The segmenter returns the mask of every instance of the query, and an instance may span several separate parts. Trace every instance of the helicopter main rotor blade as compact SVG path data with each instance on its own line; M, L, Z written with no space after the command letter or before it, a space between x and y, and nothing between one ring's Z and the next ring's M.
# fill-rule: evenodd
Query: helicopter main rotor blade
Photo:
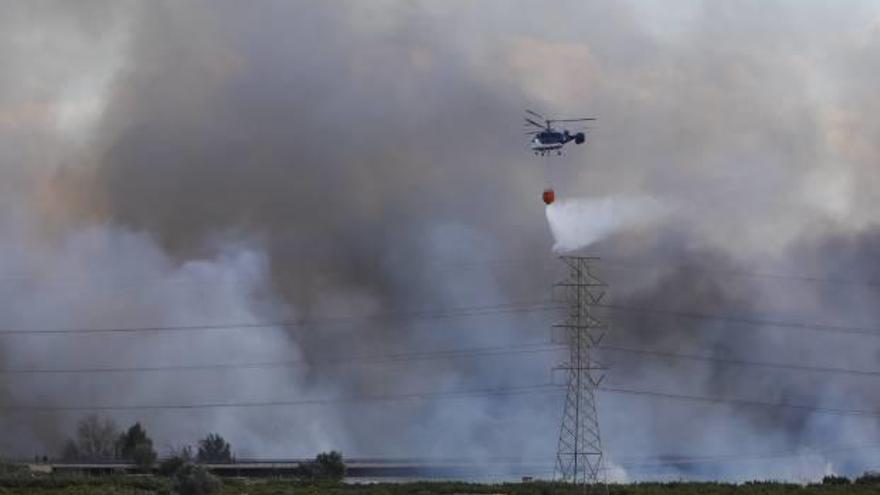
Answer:
M545 127L545 125L541 124L538 123L533 120L532 120L527 117L525 117L526 122L527 122L532 125L539 127L539 128L544 129Z
M528 109L525 110L525 111L530 114L542 120L546 120L545 117L538 113Z
M557 122L574 122L591 121L595 121L598 119L594 118L580 118L576 119L552 119L547 121L548 123Z

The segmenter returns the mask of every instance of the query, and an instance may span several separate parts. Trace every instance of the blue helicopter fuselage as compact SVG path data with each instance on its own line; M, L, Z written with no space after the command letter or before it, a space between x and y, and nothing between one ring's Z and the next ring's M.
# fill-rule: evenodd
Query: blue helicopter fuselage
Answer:
M579 144L583 142L583 133L572 134L567 130L562 132L550 129L543 131L537 133L531 141L530 146L533 151L539 152L543 152L561 149L566 143L574 140Z

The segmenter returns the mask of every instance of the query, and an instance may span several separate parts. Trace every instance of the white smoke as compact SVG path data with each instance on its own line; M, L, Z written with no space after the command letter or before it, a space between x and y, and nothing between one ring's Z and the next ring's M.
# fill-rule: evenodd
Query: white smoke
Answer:
M119 328L230 324L282 319L293 311L276 298L268 286L269 261L259 246L231 245L213 257L179 263L166 256L149 235L107 225L92 226L53 238L36 235L30 227L35 221L1 214L0 223L0 327L5 330ZM129 334L23 335L3 338L0 345L1 368L22 369L168 367L187 365L298 361L303 357L286 328L268 326L264 328L232 328L215 331L187 331ZM179 371L174 369L132 373L21 374L0 384L0 405L79 406L248 402L310 396L301 378L308 368L286 368L281 366ZM316 415L309 409L216 408L191 411L184 415L166 411L133 410L101 412L124 427L140 420L147 428L161 454L215 431L229 439L239 456L296 456L346 444L343 431L321 428L332 414ZM8 431L3 454L11 456L54 455L86 411L61 411L26 416L7 413L0 417L0 425ZM323 397L335 393L329 385L314 393ZM288 433L279 425L297 425Z
M600 198L582 198L564 199L546 206L546 215L555 243L552 249L556 252L568 252L586 247L606 237L624 229L635 228L657 220L667 212L668 208L655 199L644 197L609 196Z

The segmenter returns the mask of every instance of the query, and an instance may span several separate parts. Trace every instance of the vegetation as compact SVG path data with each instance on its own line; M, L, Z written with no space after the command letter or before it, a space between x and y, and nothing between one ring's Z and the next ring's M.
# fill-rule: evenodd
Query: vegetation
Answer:
M148 437L144 429L139 422L129 428L126 432L121 434L117 441L117 453L119 459L132 461L143 470L146 471L150 469L156 461L157 455L153 447L153 441Z
M31 477L0 477L0 495L175 495L433 495L471 494L476 495L502 494L509 495L582 495L582 491L576 486L545 482L498 484L479 484L452 482L345 484L333 481L305 481L270 479L236 480L220 480L198 465L189 464L173 479L156 476L63 477L59 476ZM805 486L801 485L771 482L757 482L742 484L674 482L670 483L646 483L609 486L609 495L867 495L880 493L876 484L862 483L841 484L835 483L819 483Z
M13 477L26 476L30 473L26 466L10 463L5 462L0 458L0 477Z
M582 491L576 486L544 482L497 484L481 484L448 482L345 484L331 481L311 482L273 479L251 480L219 480L198 465L188 464L186 469L173 479L156 476L58 477L52 476L33 478L0 478L0 495L174 495L411 495L495 494L516 495L582 495ZM878 486L867 484L825 484L801 485L769 482L739 484L674 482L676 483L645 483L609 486L609 495L871 495L878 494Z
M580 487L560 483L538 482L502 484L478 484L451 482L388 483L353 485L337 483L298 483L287 481L266 480L260 483L245 483L228 480L224 486L223 495L243 494L256 495L439 495L467 494L480 495L500 494L513 495L584 495ZM878 493L877 486L835 485L831 486L818 484L807 486L774 482L741 484L673 482L669 483L646 483L609 486L609 495L865 495Z
M62 459L70 461L96 461L107 460L115 458L119 431L114 422L109 419L103 419L94 414L85 417L77 423L76 436L65 443L61 455Z
M318 454L313 462L303 465L301 469L303 477L312 480L340 480L344 477L346 469L341 453L336 451Z
M202 466L186 463L177 470L173 476L173 485L175 492L181 495L213 495L221 493L223 486L219 478L212 474Z
M203 439L199 441L197 460L203 463L221 463L232 462L233 458L230 445L221 435L212 432Z
M823 478L822 484L827 485L846 485L850 483L850 481L847 477L832 475L828 475Z
M0 494L7 495L89 495L93 494L110 495L172 495L171 484L166 480L157 477L147 476L132 476L82 477L63 476L17 477L5 477L0 477Z
M219 478L211 473L207 468L193 463L192 449L187 446L174 453L160 464L158 471L161 476L166 476L171 480L174 493L181 495L213 495L222 493L223 485ZM231 461L229 446L219 435L210 435L200 443L204 444L199 451L199 456L203 459L209 459L209 451L218 456L214 459L225 458L225 460L212 462L227 462Z
M173 477L185 466L191 461L180 456L175 455L163 460L158 467L158 473L160 476Z
M194 458L191 446L185 446L181 448L172 450L170 455L166 459L162 461L158 467L158 474L162 476L172 477L184 466L193 462Z
M271 478L221 479L204 466L194 463L217 463L234 462L231 447L219 434L213 433L199 441L196 456L191 447L183 447L161 463L157 471L159 475L145 474L130 476L121 475L90 477L33 474L20 466L0 464L0 495L84 495L91 494L114 495L306 495L440 495L464 494L481 495L493 494L516 495L579 495L583 493L579 487L565 484L538 481L522 483L484 484L453 482L431 482L352 484L342 482L346 469L342 454L335 451L322 453L301 467L298 478L286 479ZM751 482L740 484L683 482L610 485L608 495L864 495L880 493L880 472L869 472L852 480L844 476L827 475L818 483L804 485L775 482ZM91 415L78 422L75 437L68 441L64 451L65 459L84 461L118 458L132 460L147 471L156 461L153 443L139 422L121 434L112 421Z
M860 478L855 479L854 483L861 485L871 485L880 491L880 472L871 471L864 474Z

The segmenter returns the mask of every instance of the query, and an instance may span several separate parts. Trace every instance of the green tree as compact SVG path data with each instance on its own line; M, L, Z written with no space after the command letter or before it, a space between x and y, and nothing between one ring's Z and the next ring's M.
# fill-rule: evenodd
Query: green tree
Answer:
M120 459L129 460L133 462L143 469L149 469L155 462L157 455L153 447L153 442L139 422L133 425L125 432L120 435L117 442L117 451Z
M232 461L231 446L223 437L215 433L211 433L199 442L197 457L198 461L204 463L227 463Z
M313 479L327 479L340 480L344 477L346 469L341 452L332 451L328 453L321 453L317 455L314 461L303 466L303 474Z
M822 482L823 485L845 485L850 484L850 480L846 476L827 475L823 477Z

